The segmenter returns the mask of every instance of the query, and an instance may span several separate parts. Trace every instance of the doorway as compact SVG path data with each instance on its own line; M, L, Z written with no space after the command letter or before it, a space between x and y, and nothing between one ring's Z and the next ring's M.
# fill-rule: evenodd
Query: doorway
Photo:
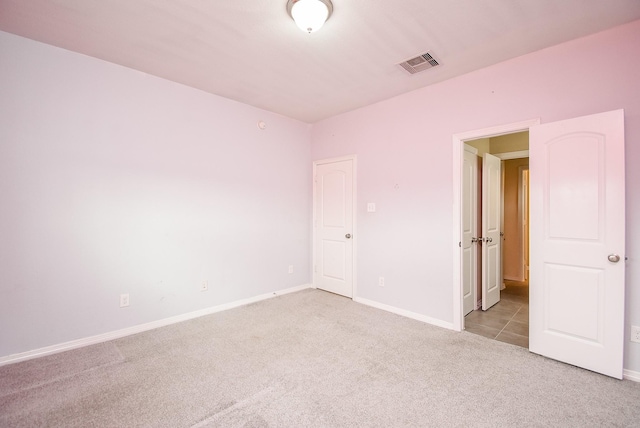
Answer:
M467 184L463 182L464 173L463 168L463 163L465 147L465 142L481 139L488 139L521 132L529 131L530 127L539 125L539 118L525 121L457 134L453 135L453 147L454 171L453 178L454 200L454 239L453 254L454 268L453 275L454 279L453 296L453 328L458 331L464 330L464 313L463 309L464 279L469 274L463 270L464 251L460 251L463 246L463 217L462 188ZM511 153L511 156L517 156L519 153ZM502 278L498 281L502 284Z
M314 181L313 186L313 283L316 288L351 298L355 295L355 272L354 265L355 255L356 217L355 203L356 199L356 156L349 156L318 161L313 162Z
M462 297L462 164L464 141L496 136L526 130L530 131L530 192L531 232L529 243L531 262L530 317L529 350L538 354L620 379L623 374L625 285L623 256L625 237L624 112L622 109L551 122L540 126L538 119L453 135L454 241L453 328L460 331L464 328Z
M464 173L465 181L475 181L476 185L463 186L464 215L465 221L464 231L476 235L470 240L463 240L466 255L463 259L463 271L468 273L464 279L463 308L465 328L469 332L493 339L528 348L529 325L528 242L528 131L465 141L465 164L471 164ZM499 235L491 235L491 228L487 228L487 217L496 216L494 222L499 223ZM496 203L484 201L485 198L493 198L492 193L482 187L487 185L496 187L499 193ZM498 165L494 169L499 173L499 182L492 184L489 179L493 171L489 170L497 161ZM491 244L498 249L499 263L482 258L491 257ZM484 268L492 271L497 266L497 272L483 272ZM500 241L500 246L495 246L493 239ZM492 283L484 284L492 280L496 286L492 289ZM472 210L466 206L475 203ZM474 173L477 177L467 177ZM474 301L471 307L470 298Z

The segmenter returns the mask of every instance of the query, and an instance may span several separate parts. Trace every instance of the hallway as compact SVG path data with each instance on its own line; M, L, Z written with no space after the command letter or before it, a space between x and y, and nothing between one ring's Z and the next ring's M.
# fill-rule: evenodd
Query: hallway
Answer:
M528 282L505 281L505 289L501 291L501 300L487 311L477 310L470 312L465 318L465 331L518 346L529 348L529 286Z

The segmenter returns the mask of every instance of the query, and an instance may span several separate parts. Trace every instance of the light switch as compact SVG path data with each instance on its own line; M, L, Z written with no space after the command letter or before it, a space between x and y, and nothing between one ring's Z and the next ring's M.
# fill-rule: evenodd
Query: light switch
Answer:
M375 203L367 203L367 212L376 212L376 207Z

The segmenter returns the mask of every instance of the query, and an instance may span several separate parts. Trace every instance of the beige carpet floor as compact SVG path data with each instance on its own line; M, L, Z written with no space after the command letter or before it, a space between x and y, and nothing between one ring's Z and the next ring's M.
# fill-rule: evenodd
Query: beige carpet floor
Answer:
M316 290L306 290L90 347L0 367L0 427L479 427L640 427L640 383L616 380L529 353L526 349L468 333L453 332L355 303L348 299Z

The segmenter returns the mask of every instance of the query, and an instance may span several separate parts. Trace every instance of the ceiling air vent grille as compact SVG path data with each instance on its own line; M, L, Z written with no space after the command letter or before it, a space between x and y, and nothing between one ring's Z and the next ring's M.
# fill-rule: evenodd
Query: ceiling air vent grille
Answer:
M413 74L432 68L439 65L439 63L430 53L426 53L416 57L403 62L399 64L403 68L410 73Z

